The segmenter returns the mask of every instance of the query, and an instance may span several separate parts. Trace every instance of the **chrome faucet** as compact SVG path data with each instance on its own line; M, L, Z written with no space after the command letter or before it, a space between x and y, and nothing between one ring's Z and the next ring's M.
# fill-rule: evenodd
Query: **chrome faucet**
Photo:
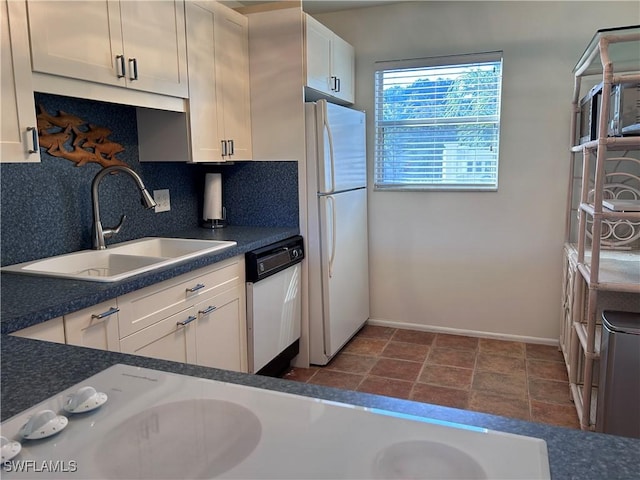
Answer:
M93 225L93 248L97 250L106 249L105 243L105 239L110 238L119 232L127 215L123 215L118 225L114 227L103 228L100 217L98 197L98 188L101 181L108 174L119 171L127 174L133 178L140 190L142 203L145 208L150 209L157 205L147 190L140 176L130 168L125 166L116 165L104 168L96 174L93 180L92 185Z

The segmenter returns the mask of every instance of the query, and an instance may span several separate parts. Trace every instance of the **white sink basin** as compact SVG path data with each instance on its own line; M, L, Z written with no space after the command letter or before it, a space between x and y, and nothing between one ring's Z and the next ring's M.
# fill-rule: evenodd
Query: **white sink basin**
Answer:
M113 282L125 279L131 276L183 261L212 253L236 245L234 241L199 240L175 238L149 237L110 246L105 250L87 250L9 266L1 268L3 271L42 276L101 282Z

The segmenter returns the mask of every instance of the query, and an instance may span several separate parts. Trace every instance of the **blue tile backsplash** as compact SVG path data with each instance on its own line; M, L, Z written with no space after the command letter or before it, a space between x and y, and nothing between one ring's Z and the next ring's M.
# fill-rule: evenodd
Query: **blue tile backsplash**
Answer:
M61 110L80 117L89 123L109 128L112 132L108 140L121 144L126 150L116 155L141 176L148 190L170 189L171 211L156 214L153 210L145 210L140 203L138 190L130 177L120 174L108 176L101 183L99 195L103 226L115 226L123 214L128 216L121 232L106 244L148 236L163 235L197 226L201 219L205 172L222 172L223 184L223 198L229 224L272 227L297 227L298 221L297 162L239 162L231 165L207 166L182 163L140 163L138 158L136 112L134 107L35 93L35 100L54 116ZM90 248L92 219L91 196L91 182L102 166L92 163L79 167L73 162L50 155L41 148L41 164L0 164L1 198L0 235L1 265L7 265Z

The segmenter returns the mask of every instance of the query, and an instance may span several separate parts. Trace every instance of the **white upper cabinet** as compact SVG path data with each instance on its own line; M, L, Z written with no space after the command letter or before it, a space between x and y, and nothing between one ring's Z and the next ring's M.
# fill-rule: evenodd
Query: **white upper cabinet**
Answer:
M353 103L355 99L354 76L355 55L353 47L309 15L305 15L306 23L306 80L307 86L320 92L337 98L347 103Z
M100 0L84 2L70 1L29 1L28 8L33 71L133 89L184 98L188 97L184 8L184 1L130 1Z
M189 70L189 123L191 138L191 162L216 162L232 160L248 160L252 157L250 107L248 45L248 21L246 17L213 1L188 1L186 7L187 37L187 50Z
M40 155L37 141L36 118L31 75L31 67L29 63L29 43L25 7L24 3L2 0L0 15L1 52L0 56L1 90L2 107L0 121L0 159L3 163L34 162L40 162Z

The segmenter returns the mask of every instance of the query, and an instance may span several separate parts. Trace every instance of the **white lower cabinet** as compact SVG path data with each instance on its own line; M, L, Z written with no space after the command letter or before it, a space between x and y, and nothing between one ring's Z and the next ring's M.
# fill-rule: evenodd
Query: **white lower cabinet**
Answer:
M121 352L186 363L196 363L195 350L195 330L192 322L197 320L192 307L168 317L154 324L124 338L120 342Z
M94 306L23 329L12 334L16 336L94 348L230 370L247 372L247 351L245 273L244 256L238 256L121 296Z
M196 340L196 361L198 365L237 371L247 372L247 352L244 286L237 286L231 289L204 301L196 305L197 321L195 326Z
M131 293L118 298L120 342L121 352L239 371L247 371L246 319L244 284L244 258L239 256Z
M64 322L66 334L66 343L68 344L112 351L120 351L120 342L118 328L118 320L119 310L117 306L117 300L113 299L73 313L64 316Z
M58 343L65 343L65 334L63 321L63 317L56 317L56 318L22 329L11 334L14 336L33 339L53 342Z

